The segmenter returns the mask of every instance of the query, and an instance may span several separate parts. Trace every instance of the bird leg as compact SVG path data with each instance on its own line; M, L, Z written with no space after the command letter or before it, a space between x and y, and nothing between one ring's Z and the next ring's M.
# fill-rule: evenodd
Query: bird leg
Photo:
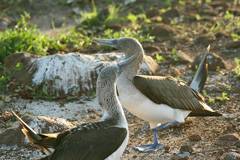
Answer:
M156 151L163 148L164 146L158 142L158 131L157 133L158 129L156 128L154 128L153 131L153 144L150 144L142 145L134 148L137 150L141 152L151 152Z
M181 124L181 123L177 121L172 121L174 122L169 122L161 125L156 128L163 130L162 129L170 128L168 127L176 126L180 124Z

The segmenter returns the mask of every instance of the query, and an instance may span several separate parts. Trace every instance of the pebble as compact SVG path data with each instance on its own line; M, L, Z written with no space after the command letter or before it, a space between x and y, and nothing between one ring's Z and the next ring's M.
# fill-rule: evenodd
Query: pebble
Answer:
M0 145L4 144L5 145L23 145L24 143L23 144L24 140L24 136L21 131L20 128L17 128L13 129L8 129L4 131L6 132L1 133L0 136L1 137L0 141Z
M193 147L192 146L188 144L185 144L181 146L180 151L181 152L186 152L193 153L194 151Z
M174 156L170 159L173 160L188 160L190 156L190 153L188 152L179 152L179 153L172 155Z
M190 141L195 141L193 142L200 141L202 139L200 135L196 134L194 134L188 137Z
M240 140L239 135L235 133L231 133L233 134L226 134L222 136L219 137L216 143L219 145L224 145L222 146L227 145L233 145L238 141Z
M235 144L236 147L240 148L240 140L238 140Z
M165 153L169 153L171 148L169 145L165 145L167 146L164 146L164 149Z
M240 160L240 154L235 152L227 152L229 153L224 153L221 158L223 160Z
M215 37L210 35L201 35L197 37L196 37L193 42L195 44L193 45L198 45L199 47L199 45L207 47L208 45L212 43L215 39Z
M161 24L162 25L157 24L159 25L153 25L150 30L150 34L153 35L159 39L170 39L175 35L175 31L170 26Z

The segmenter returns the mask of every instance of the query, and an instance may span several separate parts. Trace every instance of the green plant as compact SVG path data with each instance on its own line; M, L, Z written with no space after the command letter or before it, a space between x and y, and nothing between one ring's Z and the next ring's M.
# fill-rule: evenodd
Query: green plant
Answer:
M57 37L55 41L57 41L62 50L73 51L75 51L88 46L91 45L92 41L91 37L81 34L83 33L78 32L74 29L73 29L66 33L64 33L62 34Z
M4 58L9 55L13 53L20 52L24 51L29 52L34 54L45 55L48 47L49 45L49 39L38 31L35 26L29 24L28 22L30 18L29 14L24 13L26 14L22 15L15 28L6 30L7 31L1 32L0 33L0 61L3 61Z
M228 93L224 92L222 92L221 96L217 96L216 99L217 100L221 102L224 102L230 100Z
M171 51L171 55L172 59L176 62L180 59L179 58L177 51L178 52L176 48L173 48Z
M92 9L89 11L84 11L80 13L81 18L80 21L81 24L87 26L84 28L88 27L91 27L100 25L102 24L102 20L101 20L99 12L93 0L92 3Z
M156 53L155 59L156 57L156 62L159 63L161 63L165 61L165 58L161 55L158 53L157 55Z
M240 35L238 31L238 30L240 27L240 17L238 16L234 16L234 14L229 11L226 11L222 18L223 19L218 20L210 29L210 33L211 32L215 33L225 31L223 32L229 33L233 41L235 41L240 40Z
M230 20L234 19L234 16L231 12L227 11L226 11L224 15L224 19L226 20Z
M115 5L109 5L108 8L108 14L105 20L105 24L107 25L116 23L120 23L124 20L119 14L120 8Z
M17 62L19 63L16 63L15 67L16 71L19 71L23 69L23 64L21 62Z
M135 14L129 13L126 18L127 18L127 21L128 19L131 23L136 24L138 19L138 18Z
M103 37L108 38L113 38L128 37L132 37L137 39L141 42L152 42L154 39L154 37L149 35L150 34L146 34L140 29L136 30L129 28L125 28L120 31L113 31L112 29L108 29L104 31L103 36Z

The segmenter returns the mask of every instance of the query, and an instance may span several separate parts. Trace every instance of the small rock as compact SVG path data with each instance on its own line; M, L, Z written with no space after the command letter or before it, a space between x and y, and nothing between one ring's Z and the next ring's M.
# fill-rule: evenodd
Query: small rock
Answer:
M233 145L238 141L240 140L239 135L235 133L231 134L227 134L219 137L216 143L216 144L224 146L229 145Z
M161 15L163 20L163 22L167 23L171 22L171 20L175 18L180 17L180 14L178 10L174 8L172 9L171 9L167 11Z
M151 34L160 39L171 39L175 34L175 32L170 26L162 24L156 24L158 25L153 25L150 29L150 34Z
M182 64L186 64L194 62L193 61L193 60L189 55L184 52L180 50L176 53L178 55L176 55L178 58L178 63Z
M26 53L15 53L17 54L12 54L6 57L4 61L5 70L8 74L10 77L10 79L17 79L18 82L22 84L26 84L28 85L31 83L33 75L34 70L35 72L35 66L34 68L33 61L35 60L36 56Z
M11 97L9 96L4 96L3 99L3 101L7 103L11 102Z
M238 140L235 144L236 147L240 148L240 140Z
M201 136L197 134L194 134L188 137L190 141L200 141L201 140Z
M235 49L240 48L240 41L233 41L228 43L227 43L225 47L228 49Z
M174 154L172 158L170 159L173 160L188 160L190 156L190 153L188 152L179 152L181 153Z
M205 46L206 47L210 44L215 40L215 36L211 35L202 35L198 36L197 38L195 38L193 42L195 46L196 45Z
M11 112L6 111L4 112L0 115L0 121L6 122L7 121L11 119L12 119L13 116Z
M240 160L240 154L235 152L228 152L230 153L226 153L222 155L221 159L224 160Z
M24 140L24 136L20 129L21 128L16 128L12 129L8 129L2 133L0 135L1 139L0 137L0 144L11 145L17 145L15 144L19 145L23 144Z
M226 69L226 65L224 61L221 57L214 53L209 53L207 57L208 69L208 70L213 71L217 71L219 69ZM201 54L197 56L194 60L191 67L193 69L191 70L196 70L196 69L198 65L202 59L203 54Z
M226 141L236 141L240 140L239 135L235 133L231 134L227 134L219 137L219 140Z
M6 29L7 29L8 25L9 24L5 21L0 20L0 31L2 31Z
M172 148L168 145L167 145L163 147L165 148L164 149L165 153L169 153L170 152L170 148Z
M118 31L122 29L122 25L120 24L113 23L109 23L105 25L108 26L106 27L117 31Z
M194 150L190 144L185 144L181 146L180 151L181 152L186 152L193 153L194 151Z
M231 38L230 37L227 33L220 31L216 33L215 36L217 39L223 38L227 39Z
M171 69L169 71L170 75L174 77L178 77L182 74L180 69L179 69L175 67L171 67Z
M63 26L65 21L66 20L62 17L57 17L59 18L55 18L54 21L54 27L59 28Z
M159 15L159 9L155 8L151 9L146 11L146 16L149 18L151 18Z
M153 53L154 52L158 52L161 50L156 46L155 46L147 44L148 45L143 45L144 50L147 52Z
M205 6L201 8L199 12L201 15L213 16L217 16L218 15L217 11L216 11L210 6Z
M213 1L209 4L214 8L215 8L215 10L219 11L217 12L225 11L230 8L231 8L230 5L230 3L226 3L222 1Z
M239 9L235 8L232 8L231 10L230 8L230 12L234 14L234 16L240 16L240 13Z

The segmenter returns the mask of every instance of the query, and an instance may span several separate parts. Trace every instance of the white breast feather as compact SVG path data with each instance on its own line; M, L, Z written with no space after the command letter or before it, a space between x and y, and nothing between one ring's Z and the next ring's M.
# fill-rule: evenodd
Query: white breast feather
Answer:
M120 77L117 83L120 101L125 108L130 112L140 118L144 120L149 122L151 128L154 128L163 123L165 123L175 121L182 123L186 120L185 119L191 111L188 111L179 109L175 109L165 104L157 104L153 102L139 91L132 83L124 78Z

